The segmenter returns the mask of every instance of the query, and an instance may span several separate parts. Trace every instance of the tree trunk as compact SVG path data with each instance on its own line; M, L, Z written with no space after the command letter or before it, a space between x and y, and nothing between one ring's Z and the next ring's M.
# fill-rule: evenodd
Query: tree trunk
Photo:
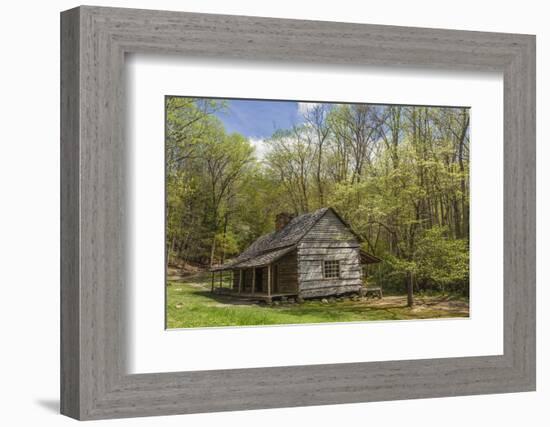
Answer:
M222 239L222 247L221 264L223 265L225 261L225 242L227 230L228 218L228 213L225 213L224 218L223 232Z
M210 264L211 268L214 264L214 260L216 247L216 236L214 233L214 236L212 240L211 250L210 259Z
M319 207L324 207L324 197L321 179L321 151L322 145L320 145L319 150L318 161L316 175L318 193L319 201Z
M407 306L409 307L413 307L414 303L413 291L414 279L414 275L412 272L408 272L407 277Z
M175 250L176 240L176 234L174 233L171 240L170 247L167 257L167 263L169 266L171 259L171 254L173 254Z

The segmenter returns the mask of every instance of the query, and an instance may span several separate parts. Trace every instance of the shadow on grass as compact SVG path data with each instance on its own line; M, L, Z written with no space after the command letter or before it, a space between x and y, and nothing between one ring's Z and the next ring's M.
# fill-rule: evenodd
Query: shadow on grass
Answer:
M213 293L209 290L205 290L197 289L196 291L190 292L195 295L200 296L204 298L208 298L219 303L230 305L254 305L260 307L267 307L267 305L251 299L246 298L242 298L237 295L228 295Z

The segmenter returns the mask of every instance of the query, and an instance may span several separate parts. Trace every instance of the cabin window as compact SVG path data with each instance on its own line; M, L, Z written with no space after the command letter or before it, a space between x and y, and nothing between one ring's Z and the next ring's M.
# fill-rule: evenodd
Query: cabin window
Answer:
M340 276L340 261L338 260L326 260L323 264L323 268L324 278L326 279L330 279L339 278Z

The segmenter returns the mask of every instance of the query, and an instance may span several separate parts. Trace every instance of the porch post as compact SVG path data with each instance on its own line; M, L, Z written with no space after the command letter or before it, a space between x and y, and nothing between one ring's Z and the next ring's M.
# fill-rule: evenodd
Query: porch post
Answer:
M256 269L254 266L252 269L252 287L251 291L252 295L254 295L255 289L255 283Z
M213 294L214 290L214 287L215 273L213 270L211 273L211 291Z
M268 269L267 287L268 298L271 297L271 277L271 271L272 265L270 264L268 264L267 271Z
M239 273L238 288L238 292L240 295L242 288L243 274L243 270L241 269L239 269Z
M219 287L222 288L223 271L221 270L220 269L219 283Z

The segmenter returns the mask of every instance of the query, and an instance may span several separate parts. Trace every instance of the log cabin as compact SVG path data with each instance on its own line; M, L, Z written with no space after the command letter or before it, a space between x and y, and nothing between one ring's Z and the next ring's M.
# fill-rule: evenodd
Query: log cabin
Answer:
M314 298L359 293L363 286L363 265L380 262L380 259L361 249L361 239L332 207L320 209L314 212L296 216L286 213L277 214L275 222L275 231L260 237L238 256L225 264L213 267L211 273L229 271L233 273L231 292L240 296L260 300L271 301L276 298Z

